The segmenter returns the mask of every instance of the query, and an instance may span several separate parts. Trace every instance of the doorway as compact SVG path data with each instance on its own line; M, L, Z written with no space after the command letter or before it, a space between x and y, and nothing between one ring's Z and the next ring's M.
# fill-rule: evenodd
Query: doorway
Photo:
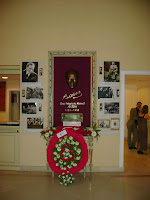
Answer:
M149 76L148 78L150 79L150 71L121 71L121 87L120 100L121 104L120 111L120 152L119 167L120 167L124 168L124 140L126 132L126 115L126 111L125 107L126 103L125 98L126 100L126 90L125 92L126 86L126 80L127 78L131 80L133 85L133 82L135 85L135 81L139 84L143 84L146 77L147 76ZM147 100L144 101L143 99L141 100L145 105ZM137 98L135 101L139 98L139 94L138 93ZM143 95L142 99L144 97ZM133 108L135 106L134 104ZM136 79L139 78L141 79ZM144 80L141 80L142 79Z

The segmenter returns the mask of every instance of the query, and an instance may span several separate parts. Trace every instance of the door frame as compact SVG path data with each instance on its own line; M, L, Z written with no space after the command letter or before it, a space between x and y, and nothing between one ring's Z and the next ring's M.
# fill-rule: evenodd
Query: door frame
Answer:
M129 71L121 70L120 73L120 147L119 164L119 168L124 168L124 135L125 119L125 75L150 75L150 71Z

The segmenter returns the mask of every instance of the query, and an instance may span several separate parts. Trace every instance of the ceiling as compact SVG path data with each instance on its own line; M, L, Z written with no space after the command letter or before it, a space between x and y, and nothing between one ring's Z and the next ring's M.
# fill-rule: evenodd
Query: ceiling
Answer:
M14 80L20 80L20 74L0 74L0 81ZM5 76L9 77L7 78L9 79L3 79L1 78Z

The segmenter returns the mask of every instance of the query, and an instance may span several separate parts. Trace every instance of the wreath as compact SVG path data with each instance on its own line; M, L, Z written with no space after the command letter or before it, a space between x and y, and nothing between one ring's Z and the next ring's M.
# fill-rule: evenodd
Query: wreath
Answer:
M47 160L52 171L59 174L60 182L61 184L68 185L72 183L73 183L74 178L73 178L72 174L76 173L82 170L86 164L88 160L88 149L84 139L83 136L76 131L72 129L68 128L66 128L62 130L64 131L56 132L56 134L52 136L47 149Z

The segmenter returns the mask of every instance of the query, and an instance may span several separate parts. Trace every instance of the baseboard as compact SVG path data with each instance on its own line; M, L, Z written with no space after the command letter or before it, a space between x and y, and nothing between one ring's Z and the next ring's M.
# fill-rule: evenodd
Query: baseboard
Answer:
M92 171L90 168L91 167L88 167L84 169L79 172L124 172L124 166L123 168L115 167L92 167ZM39 166L21 166L20 169L20 171L29 171L44 172L52 172L50 168L46 166L45 167L43 166L39 167L41 166L37 167Z

